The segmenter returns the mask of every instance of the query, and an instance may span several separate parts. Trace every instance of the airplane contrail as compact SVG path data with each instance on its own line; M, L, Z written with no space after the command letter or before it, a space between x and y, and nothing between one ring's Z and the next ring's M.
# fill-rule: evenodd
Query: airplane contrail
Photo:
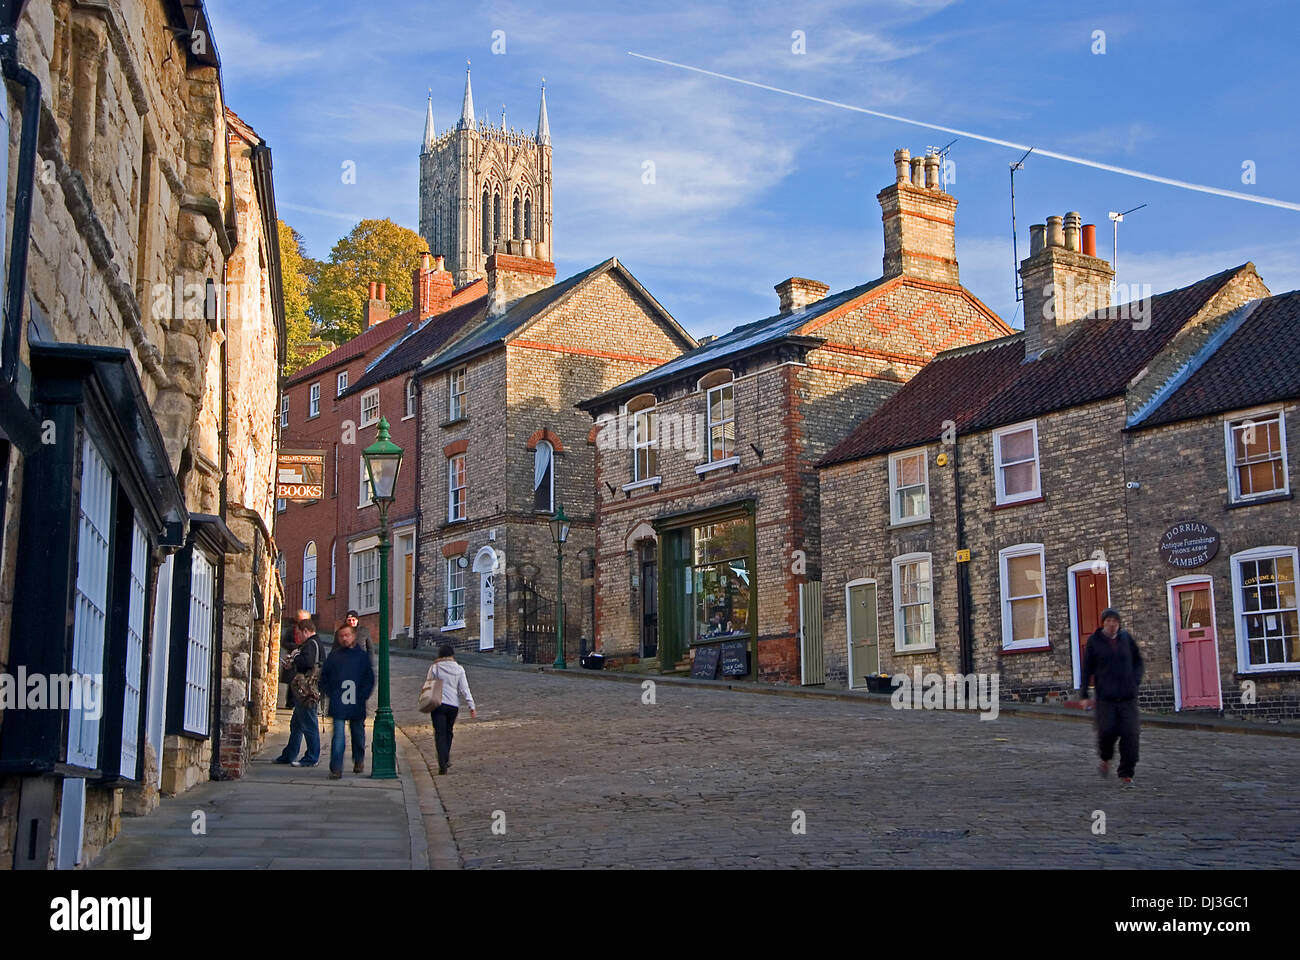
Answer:
M629 55L645 60L805 100L985 142L1022 151L1029 150L1031 146L960 129L908 118L842 102L798 92L681 63L628 51ZM1300 203L1193 183L1049 150L1034 145L1033 154L1179 188L1291 210L1300 211Z

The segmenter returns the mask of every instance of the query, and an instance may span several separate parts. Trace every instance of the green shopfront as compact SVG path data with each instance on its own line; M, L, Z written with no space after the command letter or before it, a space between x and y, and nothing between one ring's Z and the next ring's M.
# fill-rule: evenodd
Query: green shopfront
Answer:
M754 500L745 500L706 510L666 517L654 522L659 542L659 659L665 672L705 648L717 647L725 654L723 672L730 677L753 678L756 660L757 596L755 553ZM737 656L743 653L743 667L737 665Z

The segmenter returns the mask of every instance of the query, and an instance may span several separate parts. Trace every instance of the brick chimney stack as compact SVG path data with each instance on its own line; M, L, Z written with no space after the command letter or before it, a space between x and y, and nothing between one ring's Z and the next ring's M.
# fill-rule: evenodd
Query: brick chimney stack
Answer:
M1082 225L1080 213L1070 212L1063 217L1050 216L1045 223L1030 226L1030 256L1019 264L1024 296L1025 359L1033 359L1051 352L1071 333L1071 325L1087 314L1110 307L1114 271L1108 262L1096 256L1094 224Z
M486 264L491 316L501 315L514 303L526 296L553 284L556 276L556 269L553 262L531 257L516 256L500 252L489 257Z
M421 263L413 272L413 304L417 311L417 317L421 319L442 312L447 309L454 292L454 283L452 274L445 269L444 256L431 257L430 253L423 253Z
M371 281L368 285L368 298L363 307L363 329L368 329L389 319L391 315L391 309L386 300L386 292L385 285Z
M960 284L955 252L955 209L958 201L944 190L942 184L942 159L936 154L912 157L908 149L895 150L896 182L876 195L882 209L884 232L883 276L887 278L904 274L954 285Z
M774 289L778 292L781 313L803 311L808 305L823 299L830 288L824 283L800 277L791 277L776 285Z

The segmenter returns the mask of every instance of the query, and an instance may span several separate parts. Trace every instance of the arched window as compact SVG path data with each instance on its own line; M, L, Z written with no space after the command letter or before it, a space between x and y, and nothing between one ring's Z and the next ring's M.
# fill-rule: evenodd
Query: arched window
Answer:
M482 250L485 255L490 255L492 252L491 239L491 202L489 192L485 189L482 196Z
M523 238L523 216L521 198L516 194L513 200L512 218L513 228L512 235L514 240L518 240Z
M317 547L314 541L308 541L304 551L302 591L302 608L312 614L316 614Z
M534 492L534 510L539 512L554 513L554 466L553 447L549 441L542 441L537 444L535 451Z
M525 198L523 210L523 239L532 239L532 209L531 198Z
M333 596L336 592L336 540L332 540L330 552L330 595Z
M494 194L493 203L493 240L499 240L502 235L502 203L499 191Z

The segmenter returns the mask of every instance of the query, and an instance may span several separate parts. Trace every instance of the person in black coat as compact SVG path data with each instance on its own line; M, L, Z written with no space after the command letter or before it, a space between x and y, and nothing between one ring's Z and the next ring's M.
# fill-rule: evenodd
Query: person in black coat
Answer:
M334 723L330 757L330 779L341 779L347 731L350 727L355 774L364 771L366 700L374 686L375 678L368 653L356 646L355 629L345 623L336 633L334 648L327 659L321 675L321 688L329 703L329 715Z
M1099 773L1107 777L1117 738L1119 742L1120 758L1118 776L1124 784L1131 784L1139 754L1139 730L1138 693L1144 671L1144 662L1136 641L1128 631L1121 629L1119 612L1111 607L1102 613L1102 625L1088 639L1081 674L1081 692L1087 706L1096 708L1096 725L1100 758ZM1095 678L1096 700L1088 700L1088 688Z

